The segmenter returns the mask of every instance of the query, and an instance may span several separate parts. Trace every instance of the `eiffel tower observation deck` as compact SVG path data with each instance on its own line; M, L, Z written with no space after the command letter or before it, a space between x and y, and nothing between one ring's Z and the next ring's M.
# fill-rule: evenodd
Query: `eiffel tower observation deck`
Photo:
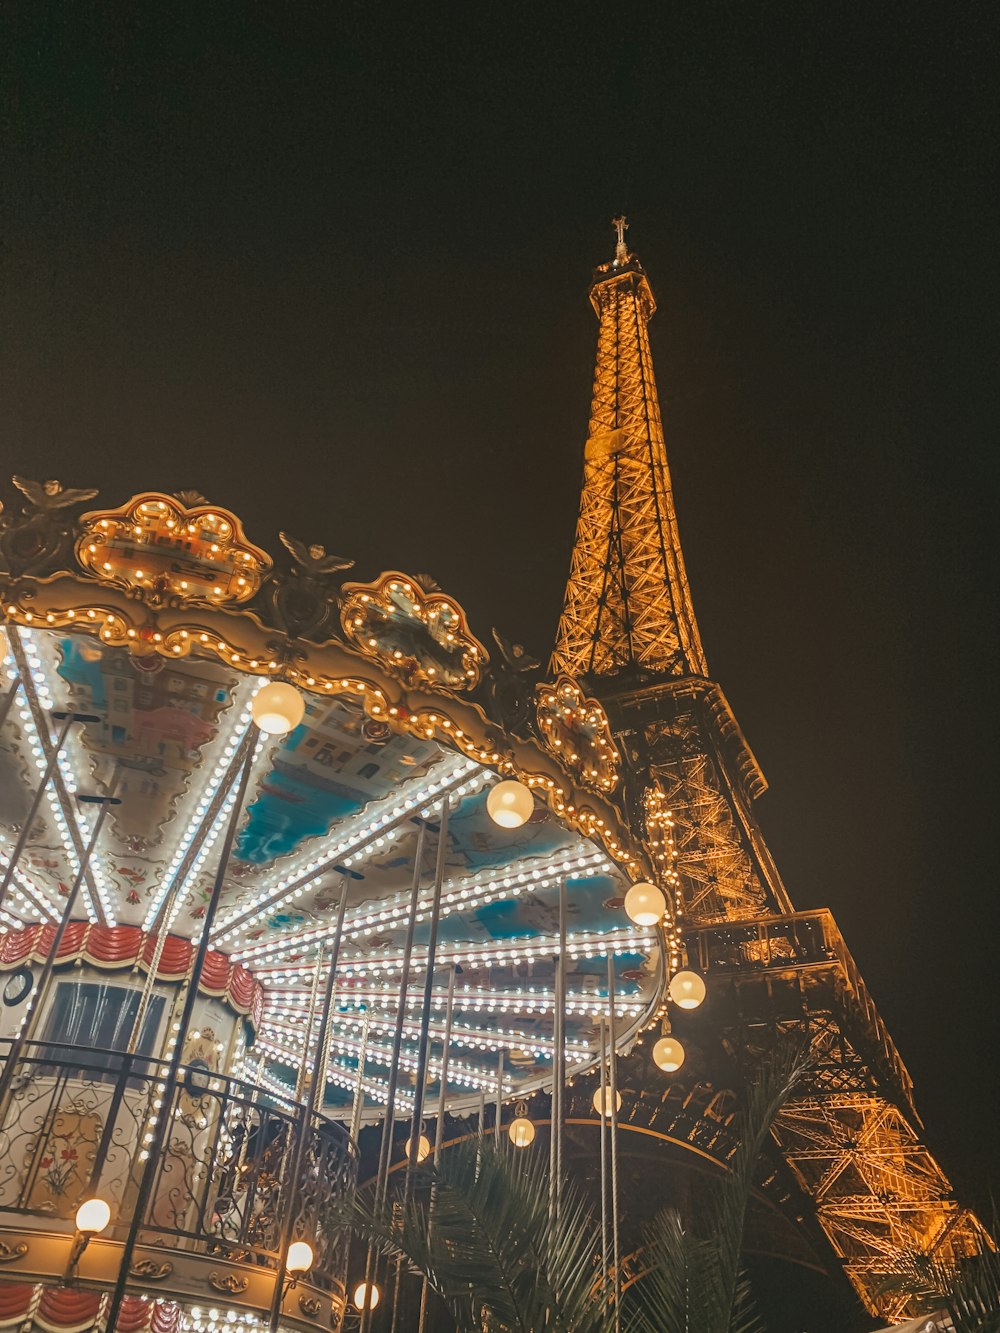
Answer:
M870 1312L892 1319L906 1312L906 1300L887 1291L886 1278L903 1256L931 1255L949 1264L972 1249L983 1232L977 1219L954 1200L949 1182L924 1143L909 1076L829 911L795 912L752 810L767 784L718 683L711 679L694 611L679 533L648 335L656 304L646 272L626 242L627 220L617 218L615 258L597 268L589 294L599 327L579 518L551 668L584 680L608 711L616 741L629 766L621 795L625 817L671 884L688 964L708 980L708 1001L682 1031L690 1057L666 1098L647 1055L623 1060L621 1128L726 1158L727 1097L717 1056L723 1052L750 1066L783 1034L803 1034L819 1055L810 1080L780 1116L773 1131L783 1185L804 1235L814 1233L824 1264L843 1271Z

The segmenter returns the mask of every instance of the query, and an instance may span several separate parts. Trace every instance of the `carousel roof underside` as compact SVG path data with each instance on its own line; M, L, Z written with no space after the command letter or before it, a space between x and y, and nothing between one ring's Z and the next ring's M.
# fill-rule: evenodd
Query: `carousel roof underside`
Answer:
M440 933L432 1001L427 1110L437 1106L449 965L455 964L455 995L447 1101L454 1112L496 1096L501 1051L505 1098L545 1086L551 1078L554 962L559 946L559 884L567 885L567 1059L570 1070L594 1063L599 1013L607 1011L607 953L614 955L620 1030L625 1036L645 1022L660 1000L660 935L631 924L620 907L629 880L598 841L585 837L540 800L522 828L500 829L486 811L486 794L498 774L448 744L374 721L360 696L308 694L305 720L284 738L257 735L252 774L211 944L251 969L264 987L264 1014L244 1067L286 1094L296 1088L321 954L328 961L343 886L348 888L325 1105L335 1115L348 1116L360 1077L366 1117L382 1114L415 858L421 852L420 895L397 1106L404 1115L411 1100L442 805L448 800ZM0 733L0 864L7 865L59 727L50 712L71 709L96 719L72 726L0 911L0 928L57 920L97 812L74 797L106 790L115 779L121 803L109 812L81 889L77 918L196 938L216 868L260 677L210 657L144 655L75 630L26 628L7 634L4 663L7 688L23 677ZM366 1061L358 1071L367 1023Z

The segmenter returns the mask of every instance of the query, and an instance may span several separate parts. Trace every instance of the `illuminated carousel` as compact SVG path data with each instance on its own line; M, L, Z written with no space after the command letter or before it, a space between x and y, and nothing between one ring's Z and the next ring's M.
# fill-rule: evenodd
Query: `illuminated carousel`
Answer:
M0 707L0 1032L7 1055L0 1079L0 1328L91 1329L339 1328L348 1302L342 1204L354 1185L360 1127L383 1122L376 1186L382 1190L403 1153L392 1125L405 1123L409 1157L424 1156L449 1115L497 1126L522 1146L564 1111L559 1090L573 1073L616 1068L602 1057L660 1017L667 975L677 967L669 813L655 804L642 812L651 836L643 849L622 824L630 803L604 710L568 674L547 680L523 651L495 632L488 651L456 602L426 578L394 573L354 582L348 562L286 536L283 568L247 539L236 516L196 495L141 494L120 508L82 512L95 493L15 479L21 494L0 519L4 676ZM665 1034L653 1054L663 1069L677 1068L684 1052ZM613 1084L603 1090L610 1119L620 1099ZM560 1143L545 1131L554 1166Z

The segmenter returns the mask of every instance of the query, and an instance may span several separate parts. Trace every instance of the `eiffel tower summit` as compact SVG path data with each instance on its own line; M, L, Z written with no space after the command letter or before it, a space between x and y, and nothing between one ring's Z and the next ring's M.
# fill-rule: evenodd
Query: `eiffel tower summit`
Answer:
M774 1208L762 1211L755 1242L757 1250L844 1273L870 1314L893 1320L907 1312L906 1298L887 1290L887 1278L902 1259L928 1255L949 1265L973 1249L984 1233L976 1217L954 1200L949 1181L926 1146L907 1070L828 909L796 912L754 815L754 803L767 784L722 689L709 672L686 575L648 335L656 304L645 269L626 243L627 221L618 217L614 258L595 270L589 298L598 320L597 350L579 517L550 672L581 678L603 704L628 768L620 798L629 827L663 869L674 894L680 962L705 980L707 1000L694 1016L681 1012L674 1025L687 1053L667 1092L643 1041L619 1062L619 1131L633 1145L620 1150L648 1191L654 1162L668 1159L683 1168L685 1153L725 1162L732 1151L728 1059L749 1068L776 1042L799 1035L817 1054L812 1073L775 1122L773 1171L761 1189ZM585 1101L577 1095L569 1116L584 1113Z

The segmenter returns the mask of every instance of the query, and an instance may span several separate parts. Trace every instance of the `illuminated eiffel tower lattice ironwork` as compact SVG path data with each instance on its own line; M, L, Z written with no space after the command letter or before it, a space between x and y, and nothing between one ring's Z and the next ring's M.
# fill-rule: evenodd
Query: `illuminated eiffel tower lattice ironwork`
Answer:
M654 827L651 811L667 811L687 962L708 978L709 997L695 1040L749 1065L783 1033L807 1033L819 1057L808 1083L781 1115L774 1132L779 1165L807 1229L816 1226L869 1311L891 1319L906 1311L906 1298L886 1290L886 1279L903 1255L929 1254L950 1263L971 1250L983 1235L978 1219L954 1200L949 1183L927 1148L913 1102L910 1079L829 911L795 913L751 809L766 783L718 684L709 677L691 599L678 530L648 338L655 303L647 275L625 243L626 222L619 218L615 259L596 270L589 297L599 320L597 357L578 526L551 669L585 677L606 706L630 771L622 797L629 820L654 857L662 854L663 827ZM679 1075L666 1095L650 1063L633 1056L625 1059L623 1127L726 1159L725 1089L705 1092L706 1058L699 1067L700 1084Z

